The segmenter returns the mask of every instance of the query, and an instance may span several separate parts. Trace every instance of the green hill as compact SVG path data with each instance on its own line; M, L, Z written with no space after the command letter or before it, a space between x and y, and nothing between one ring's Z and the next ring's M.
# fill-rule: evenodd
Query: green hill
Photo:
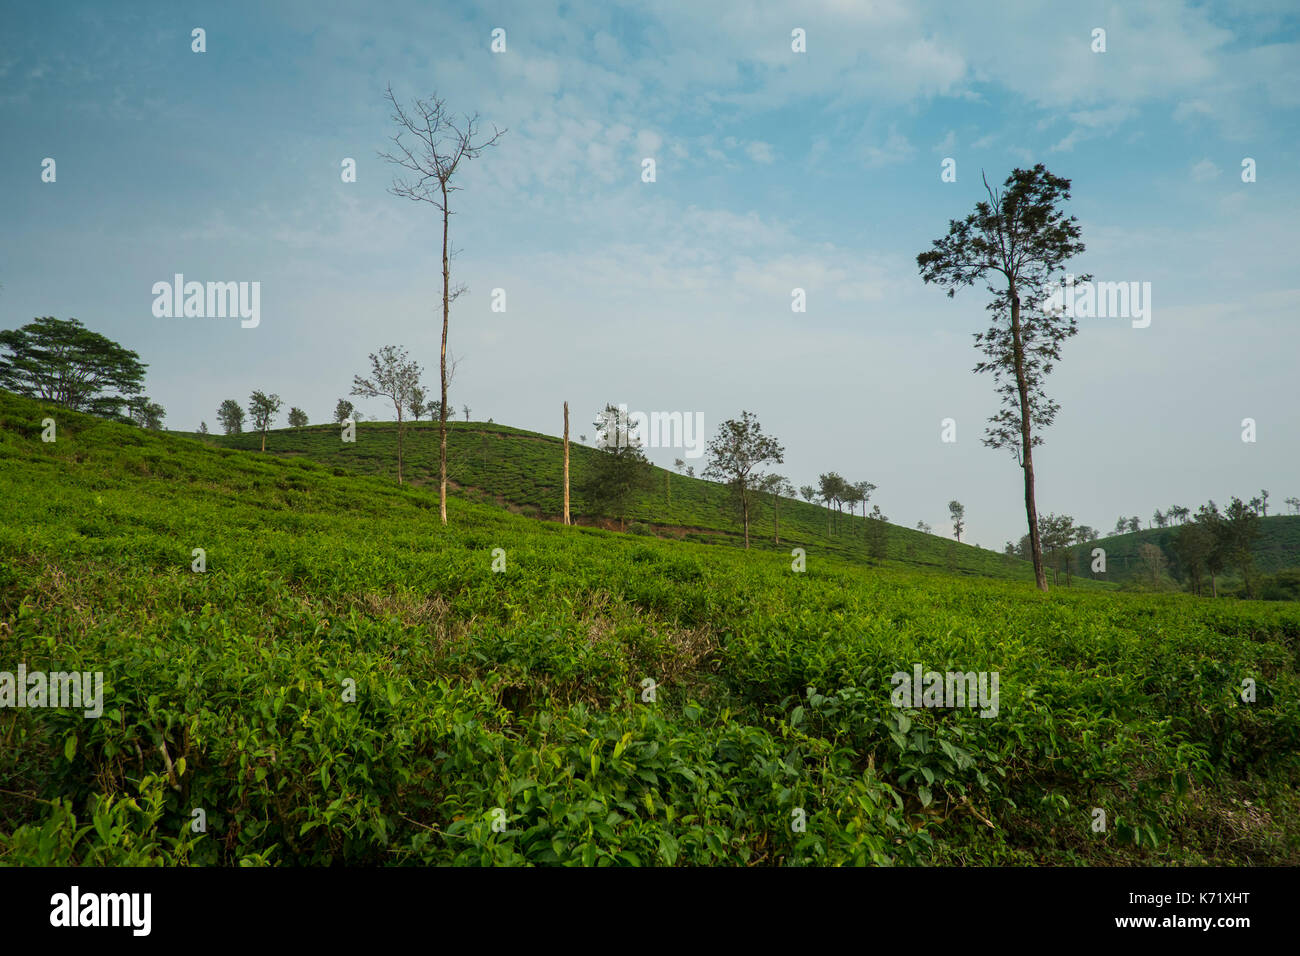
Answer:
M1169 588L1190 587L1180 568L1174 544L1179 528L1175 527L1149 529L1107 537L1072 550L1072 562L1078 576L1088 579L1109 581L1121 584L1151 584L1151 570L1139 552L1142 545L1155 545L1161 549L1164 561L1158 575L1161 586ZM1252 550L1256 574L1264 577L1300 567L1300 516L1275 516L1258 518L1259 537ZM1236 568L1228 568L1218 581L1219 593L1234 593L1244 583ZM1091 571L1091 550L1102 547L1106 553L1106 574L1098 574Z
M787 554L565 527L456 497L443 527L431 492L306 459L249 453L102 421L0 393L0 682L17 671L103 673L102 715L89 719L80 706L0 706L0 864L728 864L1300 864L1300 608L1287 604L1059 589L1044 596L1027 583L883 565L812 546L806 572L794 573ZM914 667L999 678L998 700L895 701L893 676ZM57 441L41 442L41 421L56 418Z
M448 465L450 492L468 500L494 503L524 515L558 521L562 512L562 439L495 424L449 422ZM637 496L628 514L630 526L640 532L707 543L741 544L744 535L725 486L655 467L653 489ZM822 505L782 497L774 523L771 497L762 495L752 519L751 546L788 553L796 546L868 562L865 519L860 515L833 515ZM343 443L338 426L312 426L268 432L267 453L281 457L307 458L350 473L374 475L396 482L396 423L363 421L357 425L356 443ZM1033 580L1028 562L893 524L887 525L887 560L921 568L1018 580ZM436 491L438 468L438 423L408 423L404 446L405 472L408 483ZM592 458L602 452L570 440L571 488L576 488ZM255 432L231 436L206 436L206 440L221 447L258 451L262 438ZM577 490L571 492L571 512L581 524L617 528L616 522L595 518ZM781 547L774 544L774 525L779 526Z

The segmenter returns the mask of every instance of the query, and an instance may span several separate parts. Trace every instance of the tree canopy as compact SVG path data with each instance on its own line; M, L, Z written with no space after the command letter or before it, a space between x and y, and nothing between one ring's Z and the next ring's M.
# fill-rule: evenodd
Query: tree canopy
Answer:
M78 320L41 317L20 329L0 332L0 346L8 355L0 354L0 386L21 395L55 402L73 410L124 420L128 420L128 402L142 391L146 365L140 361L138 354L87 328Z

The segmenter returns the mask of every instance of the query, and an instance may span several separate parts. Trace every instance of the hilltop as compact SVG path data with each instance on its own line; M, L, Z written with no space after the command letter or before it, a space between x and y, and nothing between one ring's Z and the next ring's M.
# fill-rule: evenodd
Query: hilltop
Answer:
M567 527L454 497L443 527L430 491L294 456L264 455L111 423L0 392L0 491L13 518L0 525L0 670L102 671L106 690L99 720L69 708L0 708L0 862L101 864L730 864L1295 864L1300 862L1300 607L1059 588L1044 596L1030 582L944 574L810 548L806 573L792 572L788 554ZM917 667L1000 678L994 707L897 701L894 676ZM57 442L40 441L45 416L57 419Z

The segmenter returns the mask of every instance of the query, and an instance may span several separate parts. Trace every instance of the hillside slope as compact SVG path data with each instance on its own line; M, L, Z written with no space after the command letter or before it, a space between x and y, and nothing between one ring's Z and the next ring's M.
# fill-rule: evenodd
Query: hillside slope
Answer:
M1143 529L1121 535L1108 536L1073 550L1073 565L1079 577L1123 583L1150 581L1150 571L1139 552L1142 545L1149 544L1161 548L1166 566L1160 572L1161 581L1172 587L1183 579L1174 545L1179 527ZM1262 576L1300 567L1300 516L1274 515L1258 519L1259 536L1252 550L1256 574ZM1092 548L1104 548L1107 559L1106 575L1094 574L1090 569ZM1239 572L1230 566L1219 579L1220 590L1232 591L1242 583Z
M811 549L806 573L793 573L786 555L569 528L455 498L444 528L428 490L104 422L0 393L0 654L0 670L102 672L102 717L68 707L0 707L0 862L254 864L1103 864L1300 863L1300 609L1288 605L1062 590L1043 596L1026 583L875 567ZM936 707L895 700L892 676L917 666L1000 677L997 700ZM39 440L44 416L58 420L57 442Z
M492 502L527 515L558 520L562 510L562 440L497 424L449 422L448 464L452 493L470 500ZM741 543L742 531L725 486L655 467L652 490L638 495L629 511L628 520L660 535L704 542ZM780 499L776 517L781 545L775 545L772 497L761 495L752 519L751 546L786 553L797 546L867 562L866 520L861 516L832 516L826 507L792 499ZM357 442L343 443L337 426L312 426L268 432L267 454L285 457L304 457L339 469L396 480L396 424L365 420L357 425ZM887 525L887 560L921 568L1018 580L1033 580L1028 562L893 524ZM408 423L404 447L408 483L436 490L438 459L437 423ZM576 488L596 450L571 441L571 487ZM258 450L262 441L257 433L205 437L220 447ZM571 511L581 523L616 527L616 522L597 520L575 489L571 496Z

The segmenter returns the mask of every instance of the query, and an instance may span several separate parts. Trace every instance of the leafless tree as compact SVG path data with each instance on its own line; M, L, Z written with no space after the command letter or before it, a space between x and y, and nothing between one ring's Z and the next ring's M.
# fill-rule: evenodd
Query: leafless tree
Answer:
M391 138L396 150L379 154L381 158L406 170L411 177L396 176L389 191L396 197L431 203L442 215L442 328L440 364L441 398L439 411L440 471L440 515L442 523L446 525L448 384L447 345L450 304L465 291L464 286L451 289L449 262L449 194L459 188L452 181L462 161L477 158L483 150L496 144L505 131L494 127L491 137L481 131L477 114L455 118L443 100L434 95L427 99L416 99L410 108L403 108L397 101L390 84L385 94L393 109L392 119L398 126L398 133Z

